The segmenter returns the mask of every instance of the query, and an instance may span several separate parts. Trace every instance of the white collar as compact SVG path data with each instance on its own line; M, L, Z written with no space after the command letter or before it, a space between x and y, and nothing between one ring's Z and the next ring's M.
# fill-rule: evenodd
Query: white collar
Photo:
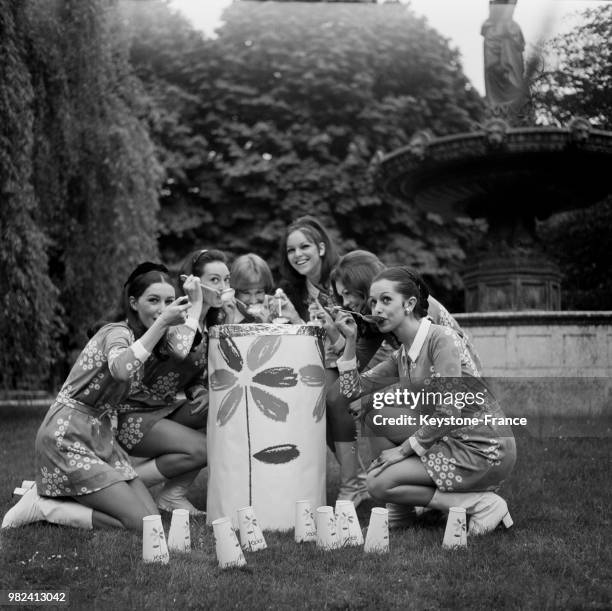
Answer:
M427 318L423 316L418 330L412 343L407 353L407 355L411 362L415 362L419 355L425 342L427 336L432 322Z

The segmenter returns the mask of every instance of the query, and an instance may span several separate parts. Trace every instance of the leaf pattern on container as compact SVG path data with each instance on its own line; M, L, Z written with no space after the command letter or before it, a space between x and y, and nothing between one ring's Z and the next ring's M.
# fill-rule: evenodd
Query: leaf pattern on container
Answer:
M269 464L283 464L295 459L301 454L294 444L283 444L274 446L263 449L252 456L261 462Z
M210 377L210 385L212 389L216 391L225 390L232 387L238 379L233 373L224 369L213 371Z
M250 370L252 371L260 367L271 359L277 351L281 343L281 336L262 336L256 338L250 346L247 352L247 364Z
M289 408L287 403L275 396L254 386L250 386L250 391L256 405L261 412L272 420L285 422L289 412Z
M228 392L224 397L219 408L217 415L217 422L220 426L226 424L233 414L241 401L243 393L243 386L237 385Z
M323 388L320 393L312 413L314 418L317 423L323 418L325 414L326 404L326 395L325 388Z
M235 371L240 372L243 366L243 360L239 350L232 338L224 336L219 339L219 349L227 365Z
M323 386L325 383L325 370L320 365L306 365L299 370L300 378L301 382L310 387Z
M258 373L251 380L256 383L272 387L294 387L297 383L297 375L293 369L288 367L275 367L273 368L269 368Z

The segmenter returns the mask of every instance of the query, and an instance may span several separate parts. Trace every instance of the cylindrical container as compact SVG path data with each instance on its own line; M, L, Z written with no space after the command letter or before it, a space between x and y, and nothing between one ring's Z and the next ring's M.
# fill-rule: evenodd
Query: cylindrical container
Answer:
M389 551L388 511L384 508L378 507L374 507L371 511L370 521L367 531L364 547L364 552L372 552L385 553Z
M335 511L337 530L341 546L358 546L364 543L363 535L361 529L354 504L351 500L336 500Z
M191 552L191 547L189 513L188 509L175 509L172 513L171 523L168 538L168 546L169 550L181 552Z
M243 566L247 563L233 528L229 517L221 517L212 522L216 553L219 567L223 569Z
M164 564L169 562L169 555L164 531L160 515L151 515L143 517L142 553L144 562L159 562Z
M249 507L240 508L237 513L238 520L241 546L244 551L256 551L266 549L267 545L264 537L254 512L253 507Z
M312 503L308 500L297 500L295 507L295 519L294 538L297 543L303 542L316 541L316 528L315 521L312 509Z
M336 522L333 507L329 506L322 506L317 508L315 515L316 529L316 543L318 548L329 550L340 547L340 541L338 536Z
M443 547L447 548L462 547L467 546L467 533L466 512L464 508L460 507L452 507L449 509L443 542Z
M326 463L325 428L325 373L323 363L323 329L305 325L245 324L213 326L210 331L209 354L209 384L210 398L207 427L209 472L207 495L208 523L224 515L231 516L237 529L236 512L240 507L253 506L261 529L286 530L294 527L295 501L308 497L316 506L324 503Z

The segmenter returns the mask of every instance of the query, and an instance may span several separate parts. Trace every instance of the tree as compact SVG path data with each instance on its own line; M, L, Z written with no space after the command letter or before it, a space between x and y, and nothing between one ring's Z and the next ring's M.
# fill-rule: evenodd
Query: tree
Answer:
M31 109L34 94L26 62L22 34L25 19L23 3L0 0L0 83L11 84L0 89L0 285L2 289L0 332L2 347L0 354L0 388L11 388L36 382L40 371L49 368L57 345L57 334L61 327L57 302L58 290L48 277L47 238L38 225L38 201L32 185L33 114Z
M13 363L0 369L0 384L8 386L58 383L64 376L70 352L83 346L86 329L118 301L121 281L138 260L157 257L157 186L162 173L146 130L140 122L139 83L130 73L124 38L112 0L31 0L2 4L2 78L0 82L0 113L3 135L0 147L2 162L0 185L2 192L2 274L6 276L3 319L3 358ZM25 314L29 325L20 325ZM32 321L36 321L36 333L32 332Z
M534 91L534 100L538 114L548 122L563 125L573 116L580 115L587 116L593 125L601 129L612 130L612 48L610 44L612 37L612 5L605 5L595 8L586 10L582 13L584 20L581 25L564 34L553 39L546 50L545 69L535 82Z
M551 67L544 71L535 83L534 98L538 114L548 122L565 126L572 116L585 116L595 128L612 130L612 50L609 43L612 38L612 6L608 5L584 11L584 23L566 34L558 37L550 43L545 64ZM562 304L565 309L609 309L612 298L612 280L609 273L609 254L606 247L612 240L612 195L590 208L557 214L540 225L539 231L548 248L558 261L564 274L562 289Z
M406 7L397 5L318 3L315 10L306 3L236 2L224 14L225 23L214 40L195 39L168 14L166 34L160 37L160 25L150 25L151 7L133 23L136 30L132 45L132 61L150 96L164 108L155 112L171 121L173 140L163 139L170 131L153 135L167 157L168 178L162 193L162 237L160 243L165 259L176 259L193 246L216 245L236 254L254 249L274 263L281 229L294 217L310 212L328 224L343 248L365 247L391 258L415 262L440 287L455 289L461 285L455 269L460 265L463 228L441 244L434 238L440 234L439 218L432 221L406 203L387 201L378 193L369 170L372 157L378 150L391 151L407 143L414 130L428 128L438 135L468 130L482 115L482 101L463 74L457 54L442 37ZM173 74L160 67L163 56L175 67Z

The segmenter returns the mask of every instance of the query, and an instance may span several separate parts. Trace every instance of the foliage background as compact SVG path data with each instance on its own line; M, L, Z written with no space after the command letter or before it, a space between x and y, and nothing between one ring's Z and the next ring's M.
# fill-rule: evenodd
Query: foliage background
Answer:
M469 246L483 233L483 223L463 218L450 222L381 196L372 183L371 161L378 152L389 152L406 144L417 129L430 129L436 136L471 130L483 118L483 101L464 76L457 51L450 48L447 40L401 4L313 3L236 2L227 9L218 37L207 40L161 0L0 0L0 283L3 288L1 317L0 388L58 386L85 338L85 330L116 302L122 280L137 261L156 257L175 265L191 248L218 247L233 255L255 250L277 269L279 237L287 222L305 213L319 216L343 251L358 247L372 250L388 262L402 262L419 269L436 294L454 311L463 309L460 273ZM610 49L612 6L592 11L585 26L553 42L549 51L562 59L559 64L541 74L534 87L537 112L547 122L564 124L569 116L583 113L601 128L610 128ZM605 246L610 241L612 203L558 216L541 225L541 234L566 271L564 307L609 308L611 291Z

